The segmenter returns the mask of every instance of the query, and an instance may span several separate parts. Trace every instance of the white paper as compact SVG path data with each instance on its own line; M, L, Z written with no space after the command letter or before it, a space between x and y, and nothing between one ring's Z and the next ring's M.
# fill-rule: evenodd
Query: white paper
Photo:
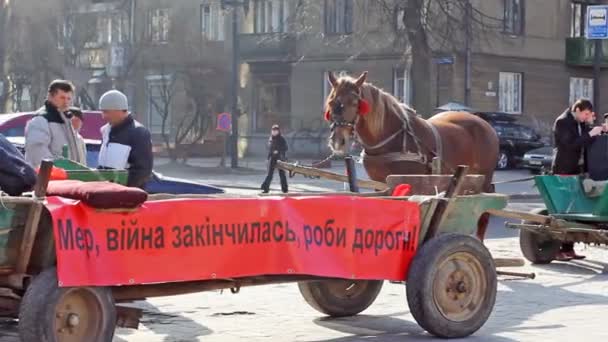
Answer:
M116 169L126 169L128 165L128 158L131 150L131 146L114 143L110 143L108 144L103 144L99 156L99 165L103 167L111 168Z

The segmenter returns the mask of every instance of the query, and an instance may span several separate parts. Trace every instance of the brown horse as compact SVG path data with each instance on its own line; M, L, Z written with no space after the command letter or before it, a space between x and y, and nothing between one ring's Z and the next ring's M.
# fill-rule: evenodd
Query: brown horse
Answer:
M487 122L476 116L465 112L443 112L427 120L418 116L414 110L400 103L396 98L371 84L366 82L367 71L357 79L346 77L337 78L329 72L329 79L332 89L326 101L326 118L331 124L330 147L334 154L343 155L348 152L351 137L356 136L363 149L363 164L370 178L377 181L385 182L388 175L395 174L431 174L432 161L436 156L440 161L440 174L452 174L458 165L469 165L469 174L480 174L485 176L484 192L493 192L492 177L497 163L499 151L499 142L496 132Z

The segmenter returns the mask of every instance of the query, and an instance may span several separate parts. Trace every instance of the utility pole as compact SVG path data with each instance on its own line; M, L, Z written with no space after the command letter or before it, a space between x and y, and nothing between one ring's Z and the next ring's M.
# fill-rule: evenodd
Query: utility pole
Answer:
M231 157L231 168L238 168L238 119L240 115L240 111L238 102L240 81L239 77L240 61L240 43L239 20L238 11L239 7L247 7L246 1L238 0L222 0L222 7L232 7L232 60L231 95L232 96L231 109L232 115L230 143Z
M594 76L593 85L593 102L594 110L596 113L596 123L602 123L603 121L602 113L600 109L600 98L601 94L600 85L601 72L602 52L602 40L598 39L594 39L594 49L593 72Z
M469 0L467 0L465 4L465 16L464 20L465 26L465 75L465 95L464 100L466 106L471 106L471 41L472 31L471 33L472 9L471 4Z

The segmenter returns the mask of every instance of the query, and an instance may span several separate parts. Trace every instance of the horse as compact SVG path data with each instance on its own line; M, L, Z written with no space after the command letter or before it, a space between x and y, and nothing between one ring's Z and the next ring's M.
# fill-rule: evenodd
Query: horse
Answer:
M426 120L419 116L413 108L401 103L392 95L366 81L368 72L364 72L356 79L349 76L343 76L338 79L329 71L328 80L332 88L325 102L325 118L330 124L329 146L333 155L348 155L352 137L356 138L363 148L362 157L364 167L371 179L384 183L390 174L452 174L459 165L469 165L469 174L479 174L485 176L483 192L494 192L492 180L499 154L499 140L497 134L491 125L481 118L470 113L453 111L442 112ZM433 158L438 158L440 167L433 172Z

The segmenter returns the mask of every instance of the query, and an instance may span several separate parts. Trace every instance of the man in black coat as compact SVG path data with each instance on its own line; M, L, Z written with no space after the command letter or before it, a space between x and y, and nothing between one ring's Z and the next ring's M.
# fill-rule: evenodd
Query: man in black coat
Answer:
M271 184L275 168L278 160L285 160L288 147L286 140L282 136L278 125L273 125L268 143L269 148L268 155L269 164L268 165L268 173L261 187L264 193L268 193L270 185ZM283 193L288 193L288 187L286 175L284 170L279 170L279 174L281 183L281 188Z
M591 127L588 123L593 116L593 105L589 100L583 99L579 99L568 109L557 118L553 127L555 146L555 154L552 169L554 175L577 175L585 173L587 170L586 163L587 147L591 145L595 137L601 134L606 129L602 126ZM574 243L564 243L556 259L560 261L568 261L574 259L582 259L586 257L575 254L573 247Z

